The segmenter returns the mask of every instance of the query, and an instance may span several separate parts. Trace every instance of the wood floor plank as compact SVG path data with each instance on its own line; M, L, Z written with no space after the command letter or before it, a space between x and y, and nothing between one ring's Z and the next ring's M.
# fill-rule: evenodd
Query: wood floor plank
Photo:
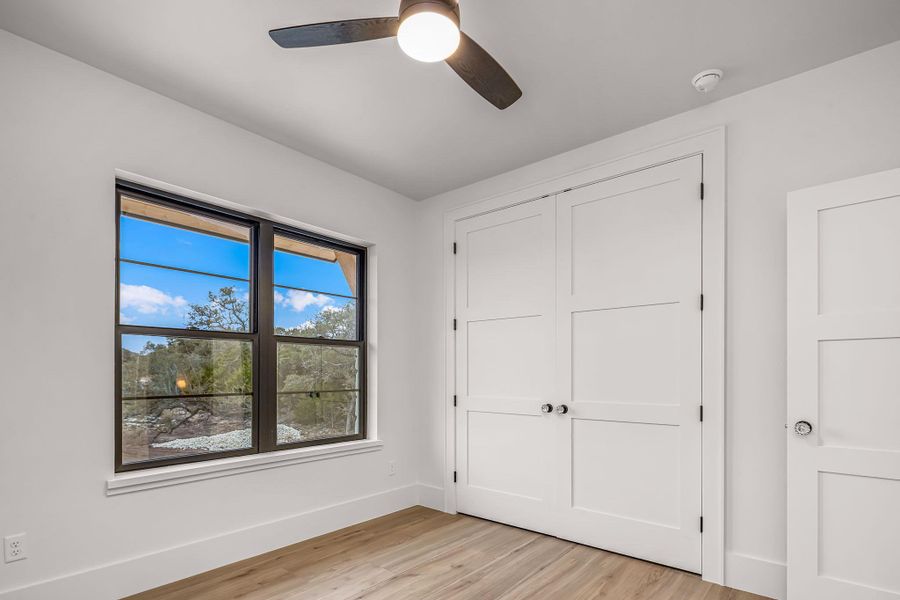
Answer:
M527 578L503 594L498 600L535 600L549 598L564 598L572 600L594 600L613 577L617 570L622 568L627 559L588 547L576 545L571 550L547 567Z
M487 522L483 522L479 532L469 538L460 540L456 543L432 548L438 552L423 552L414 565L406 565L391 579L356 596L353 600L419 600L428 596L434 596L439 591L458 582L462 578L502 560L518 548L536 540L538 534ZM479 522L466 518L465 522Z
M706 583L695 575L531 532L463 515L450 515L421 507L415 507L305 541L130 597L129 600L590 600L766 600L759 596Z
M504 592L522 580L532 575L535 569L542 569L564 554L572 547L571 543L556 538L540 536L526 544L515 549L503 558L479 569L448 586L422 597L422 600L483 600L487 598L500 598Z
M415 568L428 561L461 547L471 547L488 556L493 556L498 553L504 554L533 539L539 534L517 529L486 521L461 517L456 523L422 536L406 546L397 547L386 553L371 557L378 564L399 574Z

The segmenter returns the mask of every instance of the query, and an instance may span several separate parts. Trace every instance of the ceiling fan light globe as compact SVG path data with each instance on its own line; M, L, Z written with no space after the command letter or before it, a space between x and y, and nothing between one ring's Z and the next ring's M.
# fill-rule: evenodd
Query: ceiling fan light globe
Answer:
M437 62L445 60L455 52L460 42L460 31L457 23L447 16L438 12L422 11L405 17L400 25L397 37L400 47L407 55L416 60L424 62Z

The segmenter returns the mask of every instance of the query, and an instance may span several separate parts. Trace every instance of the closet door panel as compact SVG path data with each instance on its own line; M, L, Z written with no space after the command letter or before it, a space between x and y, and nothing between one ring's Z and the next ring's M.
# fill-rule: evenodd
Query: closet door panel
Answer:
M552 402L555 355L554 275L555 259L553 198L547 198L459 221L455 233L457 252L455 259L456 373L457 507L460 512L553 534L553 471L552 416L541 411L541 406Z
M558 535L582 543L699 573L701 560L701 424L701 215L701 157L692 157L574 190L557 196L557 328L558 340L557 403L567 407L567 411L557 415L556 452Z

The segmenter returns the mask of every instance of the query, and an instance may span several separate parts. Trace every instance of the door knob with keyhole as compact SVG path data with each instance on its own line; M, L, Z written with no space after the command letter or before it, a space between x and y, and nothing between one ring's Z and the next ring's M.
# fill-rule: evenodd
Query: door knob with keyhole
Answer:
M558 406L557 405L556 412L557 414L562 415L566 414L569 410L567 405L563 404L562 404Z
M549 414L553 411L553 407L550 403L546 403L541 406L541 412L545 414Z
M802 420L795 423L794 428L794 432L799 436L807 436L812 432L813 428L811 424L807 421Z

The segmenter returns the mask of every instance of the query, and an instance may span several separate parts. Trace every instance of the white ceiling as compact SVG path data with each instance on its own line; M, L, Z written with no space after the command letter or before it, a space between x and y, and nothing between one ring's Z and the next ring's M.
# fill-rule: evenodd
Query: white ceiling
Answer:
M524 90L523 99L504 112L498 111L471 90L444 64L422 64L407 58L391 39L327 48L282 50L267 37L268 29L310 22L396 14L399 0L0 0L0 27L282 143L419 200L698 106L900 39L900 1L889 0L461 0L462 28L501 62ZM688 84L692 75L707 67L722 67L727 75L715 93L702 97Z

